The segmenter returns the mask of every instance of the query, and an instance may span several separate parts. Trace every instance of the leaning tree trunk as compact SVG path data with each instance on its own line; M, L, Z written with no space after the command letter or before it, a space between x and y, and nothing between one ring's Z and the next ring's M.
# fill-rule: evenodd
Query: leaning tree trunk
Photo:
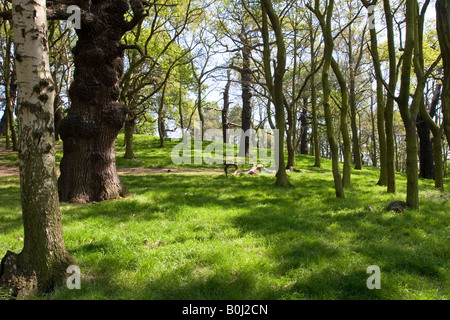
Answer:
M13 2L13 13L17 79L19 91L17 109L19 124L19 159L21 194L24 229L24 246L20 255L8 251L1 263L0 272L0 281L11 288L13 295L25 296L38 292L48 292L63 284L67 276L66 268L75 262L67 252L63 238L61 216L58 199L55 160L53 111L53 102L55 94L48 60L46 8L45 0L18 0Z
M289 181L285 168L284 145L284 136L286 125L283 88L283 81L285 73L286 61L286 50L281 23L272 6L271 2L267 0L260 0L263 17L263 26L262 31L264 46L264 64L266 81L271 90L270 90L275 108L275 112L276 126L279 131L278 134L278 140L275 141L278 154L277 153L278 159L276 159L277 164L276 185L280 187L293 187ZM269 17L276 37L277 57L277 64L274 79L272 85L272 77L270 69L270 57L268 25L267 16Z
M341 94L342 100L340 114L340 129L343 141L344 157L343 172L342 179L342 183L344 188L350 187L351 179L351 166L352 158L351 141L347 122L349 106L349 101L348 90L346 82L343 74L337 62L332 57L331 65L334 72L338 80L339 85L341 89Z
M70 89L71 104L66 117L60 124L60 135L64 143L64 154L61 164L61 175L58 182L60 200L67 202L85 203L119 198L130 194L120 181L115 164L115 140L125 121L127 108L119 102L120 93L119 84L124 68L124 47L120 41L125 31L124 16L128 9L127 0L106 0L101 2L86 2L81 9L90 13L91 18L82 20L81 28L77 30L78 41L73 51L75 69L73 82Z
M340 170L339 153L339 146L335 134L333 126L333 120L330 103L331 91L329 79L329 74L333 58L332 54L334 46L331 27L332 23L332 16L335 0L330 0L330 1L326 10L326 15L320 13L320 9L316 7L314 12L320 21L321 26L324 36L324 44L325 48L324 53L324 59L322 71L323 100L323 104L327 136L329 144L332 161L332 170L335 190L336 198L345 198L345 192Z

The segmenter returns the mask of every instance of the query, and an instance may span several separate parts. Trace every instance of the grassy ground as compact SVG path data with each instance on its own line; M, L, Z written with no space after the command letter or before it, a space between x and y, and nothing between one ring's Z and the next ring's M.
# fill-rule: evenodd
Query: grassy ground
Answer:
M286 190L274 188L274 176L239 176L226 179L224 175L122 175L123 181L133 194L133 198L86 205L61 204L66 247L76 259L82 274L82 290L59 289L50 295L35 297L41 299L450 299L450 194L435 192L431 181L421 180L420 210L407 210L403 213L385 212L388 202L405 199L405 176L398 175L398 194L388 195L384 188L375 186L379 172L371 167L352 174L352 187L347 190L347 200L335 199L329 161L323 160L323 169L313 168L313 158L299 155L297 166L304 172L288 174L296 189ZM21 252L23 232L20 208L20 194L18 177L0 178L0 256L8 251ZM123 149L119 147L118 166L162 167L172 166L169 152L173 146L156 150L154 140L138 136L136 150L137 159L129 162L119 158ZM369 290L366 285L367 267L377 264L381 269L381 290ZM446 189L450 191L450 182L447 178Z

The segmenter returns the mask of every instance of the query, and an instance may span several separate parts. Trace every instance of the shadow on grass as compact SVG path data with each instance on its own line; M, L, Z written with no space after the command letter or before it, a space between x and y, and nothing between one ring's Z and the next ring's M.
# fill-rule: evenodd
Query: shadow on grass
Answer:
M238 238L249 238L263 248L260 255L249 255L250 264L231 265L232 256L227 256L231 240L226 238L219 254L210 247L218 244L215 226L190 225L182 231L189 233L211 228L211 236L175 234L170 243L175 253L184 258L157 256L165 247L154 246L143 255L137 244L124 242L126 253L117 251L121 245L106 236L91 243L81 240L69 248L73 254L89 264L85 282L89 292L71 294L94 298L179 299L387 299L401 297L401 282L412 277L423 278L430 287L435 288L449 280L443 270L449 270L448 215L442 208L443 202L438 199L425 199L420 211L407 211L401 215L385 212L384 207L394 196L381 192L382 188L369 191L356 174L354 186L347 191L348 199L335 199L332 184L332 176L328 174L310 176L310 174L291 174L291 181L296 185L296 189L281 189L274 186L274 176L242 177L172 175L123 176L122 180L134 195L133 198L88 205L62 204L64 222L68 227L89 224L91 229L100 233L105 226L119 229L122 223L134 222L190 224L194 210L215 208L222 224L236 231ZM367 290L367 266L378 264L382 271L382 290ZM20 201L17 186L7 186L7 191L2 197L9 209ZM0 217L4 230L21 227L21 216ZM149 273L155 260L164 267L157 275ZM449 294L449 287L441 285L441 295ZM374 211L367 211L366 206L376 204Z

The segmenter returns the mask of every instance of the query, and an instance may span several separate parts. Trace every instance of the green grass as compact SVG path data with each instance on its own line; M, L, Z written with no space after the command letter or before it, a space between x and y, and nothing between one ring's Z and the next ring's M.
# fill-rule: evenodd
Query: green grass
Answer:
M133 194L132 198L87 205L61 204L65 242L69 251L76 259L82 273L82 290L72 290L62 287L50 295L35 297L39 299L450 299L450 194L433 191L433 181L420 180L420 210L407 210L401 214L384 211L389 202L404 199L406 180L402 174L397 177L398 191L396 195L387 194L384 187L375 186L379 172L372 168L352 172L352 186L346 191L347 199L335 199L329 160L323 160L323 169L313 168L314 158L300 155L296 166L304 172L288 174L296 188L287 190L274 187L274 176L239 176L226 179L224 175L156 175L122 176L122 180ZM20 252L24 243L18 239L23 236L18 177L0 178L0 256L8 250ZM155 150L154 140L138 136L136 154L143 167L152 167L153 162L163 167L170 165L167 153L171 148ZM370 264L381 267L381 290L370 290L366 288L367 268ZM450 191L450 182L447 178L445 188Z

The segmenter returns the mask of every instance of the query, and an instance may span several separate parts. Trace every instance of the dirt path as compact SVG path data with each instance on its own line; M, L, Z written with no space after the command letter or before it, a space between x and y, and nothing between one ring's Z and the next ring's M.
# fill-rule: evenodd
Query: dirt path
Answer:
M122 168L118 170L119 175L137 175L160 174L200 174L204 175L209 174L224 174L224 171L192 170L170 169L164 169L142 168ZM6 167L0 165L0 177L10 177L19 175L19 167ZM57 173L59 176L59 169L57 169Z
M202 170L193 170L171 169L164 169L142 168L119 168L118 171L119 175L137 175L160 174L204 174L202 175L211 174L224 174L224 171ZM0 177L6 177L19 176L19 167L7 167L0 164ZM57 174L60 175L59 169L57 169Z
M164 169L142 168L119 168L118 171L119 175L137 175L160 174L218 174L224 174L224 171L192 170L170 169ZM19 175L19 167L6 167L0 165L0 177L10 177ZM59 169L57 169L57 173L59 176Z
M136 175L159 174L224 174L224 172L219 170L210 170L178 169L174 169L168 168L164 169L158 168L119 168L118 171L119 175ZM19 175L19 167L8 167L0 164L0 177L10 177ZM13 152L0 147L0 156L8 154ZM60 175L59 168L57 168L57 174Z

